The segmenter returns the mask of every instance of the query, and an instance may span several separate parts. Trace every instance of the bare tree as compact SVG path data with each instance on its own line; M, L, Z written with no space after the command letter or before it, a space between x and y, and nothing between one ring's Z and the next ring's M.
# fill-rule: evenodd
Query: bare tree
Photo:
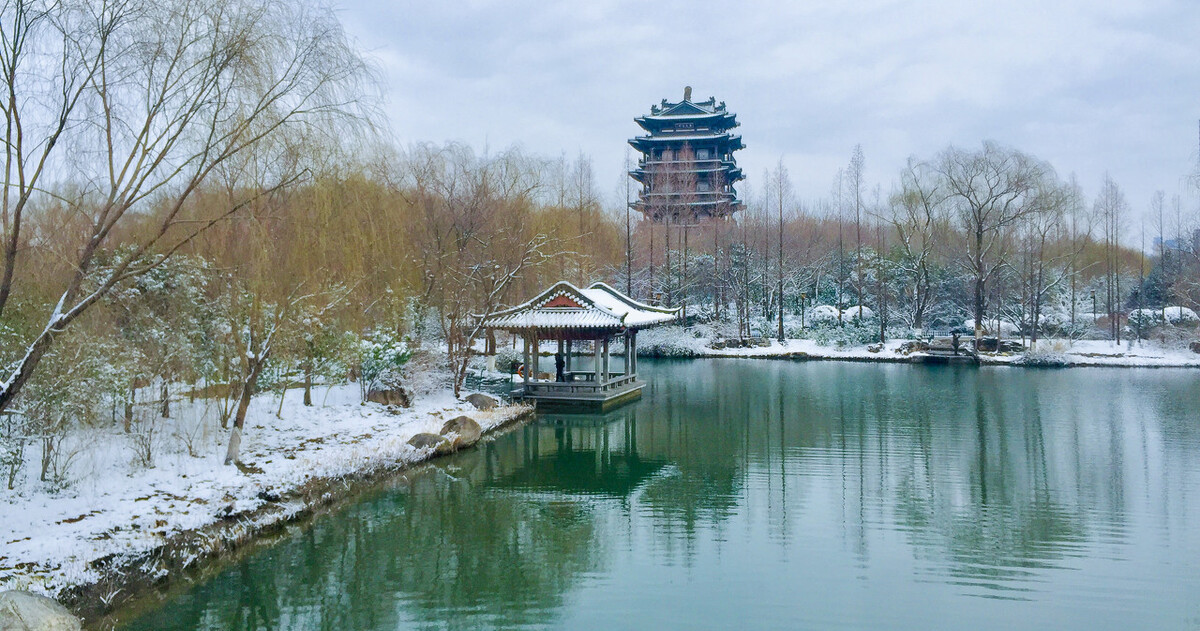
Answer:
M1024 278L1027 321L1030 334L1030 347L1035 349L1039 337L1044 303L1048 295L1071 277L1075 260L1082 251L1079 241L1070 238L1068 216L1077 203L1074 196L1077 191L1069 185L1062 184L1049 174L1042 180L1031 204L1033 211L1027 214L1020 224L1021 239L1025 252Z
M1109 317L1109 331L1116 343L1120 345L1120 317L1122 298L1120 284L1120 258L1121 252L1120 233L1128 207L1123 191L1106 172L1095 205L1095 211L1102 223L1104 245L1106 309Z
M191 217L189 205L222 166L248 154L285 148L271 139L293 133L329 133L358 110L366 69L328 9L288 3L235 0L131 1L111 4L54 3L45 7L45 21L23 1L3 6L3 21L23 26L9 31L6 124L12 135L6 159L10 180L4 207L7 272L0 280L0 295L9 300L18 263L19 225L40 190L59 197L86 225L70 258L71 270L39 333L29 340L22 357L12 359L7 377L0 384L0 412L9 407L57 335L121 282L154 268L202 231L237 212L265 191L254 188L214 215ZM93 276L95 258L119 230L133 223L149 224L102 278ZM27 36L38 29L51 29L61 37L56 57L30 61ZM58 121L34 133L25 133L27 103L49 104ZM294 181L293 171L282 168L270 190ZM52 185L38 182L50 172L60 178ZM270 157L258 155L256 164L272 165Z
M855 265L856 276L855 281L856 298L858 306L858 317L861 323L863 312L864 275L862 247L862 227L864 178L865 160L861 144L856 144L853 150L850 162L846 170L846 181L852 195L855 221L855 236L856 240Z
M538 168L516 149L494 158L479 159L467 148L458 144L440 148L423 145L412 148L407 166L406 179L391 184L422 213L419 260L426 273L421 291L424 302L436 310L447 353L455 394L459 395L476 341L482 333L481 320L499 309L513 285L525 272L561 254L546 235L536 231L532 225L533 196L540 185Z
M907 276L910 296L908 319L915 330L923 328L925 315L934 298L931 268L933 264L932 258L945 227L946 188L929 165L910 158L900 180L901 190L891 197L890 213L886 218L896 235L901 256L898 262L903 273Z
M1018 151L986 141L980 150L970 151L950 147L940 155L935 168L941 177L950 204L967 239L960 262L973 281L973 309L976 343L982 336L987 294L987 284L1005 263L1011 243L1007 230L1038 207L1035 203L1039 184L1049 170L1049 166Z
M777 336L779 342L783 343L785 339L784 320L784 210L785 204L790 203L792 192L792 185L786 168L781 157L771 178L771 187L774 189L778 220L777 280L778 305Z

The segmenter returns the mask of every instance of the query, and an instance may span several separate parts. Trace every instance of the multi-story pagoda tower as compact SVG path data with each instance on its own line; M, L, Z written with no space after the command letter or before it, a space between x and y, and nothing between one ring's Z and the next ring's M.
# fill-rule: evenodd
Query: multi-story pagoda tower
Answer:
M744 148L740 135L730 133L738 124L735 114L728 112L724 102L717 103L714 96L703 102L692 102L690 87L686 87L681 102L672 103L663 98L661 104L652 106L649 115L634 119L648 134L630 139L628 143L643 155L630 176L642 185L638 199L630 205L651 221L689 224L712 219L724 219L742 208L733 184L745 178L733 155L734 151Z

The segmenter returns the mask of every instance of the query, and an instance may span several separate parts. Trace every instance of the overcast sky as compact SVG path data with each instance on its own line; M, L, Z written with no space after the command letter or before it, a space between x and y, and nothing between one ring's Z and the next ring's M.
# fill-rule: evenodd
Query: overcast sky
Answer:
M847 164L854 144L863 144L869 181L889 191L908 155L927 159L949 144L972 147L989 138L1048 160L1064 178L1075 172L1091 199L1107 170L1122 187L1135 214L1144 211L1154 190L1185 194L1183 179L1196 163L1200 112L1200 6L1193 0L888 1L822 2L636 2L596 0L556 3L529 0L417 2L373 0L339 4L339 13L348 31L376 62L384 80L385 108L399 142L458 140L495 150L517 143L546 156L590 154L601 192L615 198L628 139L641 132L632 119L663 98L678 101L686 84L694 87L694 101L714 96L738 114L746 149L736 155L754 185L782 156L801 200L828 196L837 170Z

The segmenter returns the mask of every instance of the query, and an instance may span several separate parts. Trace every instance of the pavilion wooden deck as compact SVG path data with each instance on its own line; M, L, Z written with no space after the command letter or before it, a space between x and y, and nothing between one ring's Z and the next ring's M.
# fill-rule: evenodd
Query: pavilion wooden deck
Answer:
M606 411L640 398L645 383L637 379L637 375L613 374L605 381L596 384L593 373L567 372L568 381L556 381L532 380L513 389L511 393L514 398L534 402L539 409L577 409L589 411Z

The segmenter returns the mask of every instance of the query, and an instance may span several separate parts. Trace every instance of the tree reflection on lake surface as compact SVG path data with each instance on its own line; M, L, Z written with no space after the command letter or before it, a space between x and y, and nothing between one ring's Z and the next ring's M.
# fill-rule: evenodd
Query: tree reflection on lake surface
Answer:
M1089 369L1049 370L736 360L644 362L650 383L641 402L602 416L549 415L477 449L443 460L314 523L129 623L128 628L228 629L561 628L887 628L1200 628L1200 499L1200 373L1184 370Z

